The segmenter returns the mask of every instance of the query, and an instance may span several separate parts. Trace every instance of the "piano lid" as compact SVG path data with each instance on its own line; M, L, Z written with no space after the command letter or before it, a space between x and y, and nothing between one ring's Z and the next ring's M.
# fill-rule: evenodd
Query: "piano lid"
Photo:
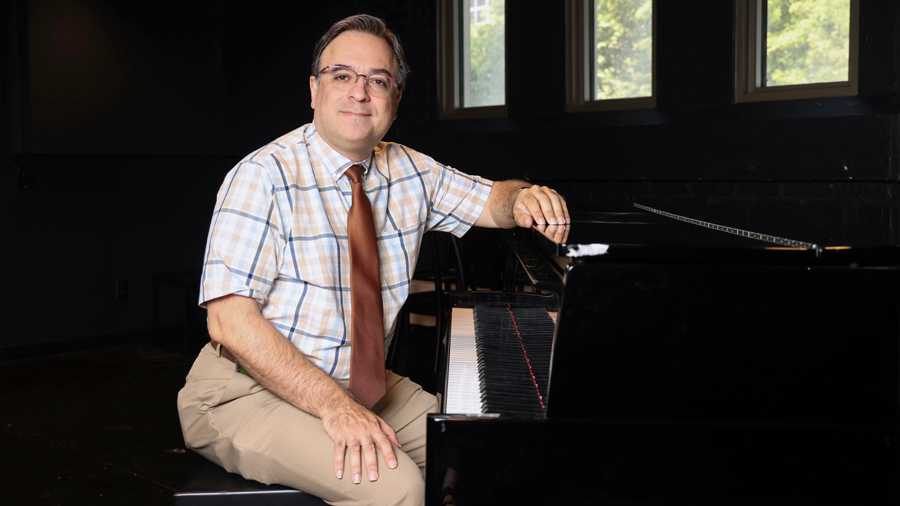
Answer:
M783 261L788 255L771 251L791 251L789 256L797 260L809 258L834 257L848 258L846 254L837 255L833 252L850 248L833 240L841 234L821 231L824 227L804 229L797 235L790 208L766 213L766 219L759 219L759 212L746 208L729 207L724 209L704 208L650 207L636 202L633 208L613 211L572 212L572 224L568 227L535 227L531 232L532 238L546 254L557 257L601 258L605 256L653 258L671 256L710 259L720 255L724 258L754 261L764 255ZM895 246L879 245L877 256L882 262L885 257L897 258L897 250ZM868 251L863 255L870 259L874 252ZM869 248L875 244L857 244Z

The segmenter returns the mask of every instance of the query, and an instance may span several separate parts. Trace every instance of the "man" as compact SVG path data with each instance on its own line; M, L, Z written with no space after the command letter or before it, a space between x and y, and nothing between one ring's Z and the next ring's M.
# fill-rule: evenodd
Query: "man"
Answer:
M380 19L361 15L337 22L317 44L310 87L315 120L249 155L230 172L220 190L208 241L200 301L207 309L211 346L204 347L179 394L179 411L187 445L226 469L266 483L281 483L316 495L333 504L421 504L424 497L425 415L436 410L436 399L409 380L386 371L380 399L367 409L348 390L353 349L350 329L354 310L351 303L347 219L353 199L351 166L361 165L364 177L359 181L371 203L377 239L383 312L383 336L389 336L406 296L423 232L440 229L461 236L470 226L505 227L569 223L565 202L552 190L518 181L492 182L460 173L404 146L380 142L395 118L408 71L399 41Z

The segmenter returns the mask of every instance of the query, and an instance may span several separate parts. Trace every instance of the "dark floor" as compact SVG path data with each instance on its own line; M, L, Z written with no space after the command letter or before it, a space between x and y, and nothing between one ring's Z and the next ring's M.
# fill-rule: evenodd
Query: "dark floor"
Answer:
M195 457L185 451L175 407L175 398L192 363L192 357L149 343L143 343L0 363L2 381L0 421L4 429L0 441L3 452L4 471L0 475L0 503L22 505L128 504L169 504L173 492Z
M197 456L185 450L174 401L195 356L184 353L183 340L169 337L172 345L165 346L155 341L0 362L0 421L4 430L0 436L0 505L170 505L172 494ZM408 352L407 364L423 363L423 367L411 366L406 373L433 389L433 378L428 379L434 349L415 345ZM197 336L189 347L199 350L204 336Z

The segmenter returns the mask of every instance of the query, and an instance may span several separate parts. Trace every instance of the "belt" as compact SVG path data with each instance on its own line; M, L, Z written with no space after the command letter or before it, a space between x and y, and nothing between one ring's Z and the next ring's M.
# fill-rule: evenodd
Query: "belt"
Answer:
M221 355L232 362L237 363L236 357L223 345L221 347ZM220 345L218 342L211 338L210 341L210 345L215 349L219 347Z

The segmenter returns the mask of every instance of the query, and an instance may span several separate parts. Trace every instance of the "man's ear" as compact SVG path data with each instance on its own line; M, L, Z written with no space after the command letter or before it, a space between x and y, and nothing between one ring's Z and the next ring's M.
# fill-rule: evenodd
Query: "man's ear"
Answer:
M310 81L311 103L311 108L315 110L315 106L317 93L318 82L315 76L310 76Z

